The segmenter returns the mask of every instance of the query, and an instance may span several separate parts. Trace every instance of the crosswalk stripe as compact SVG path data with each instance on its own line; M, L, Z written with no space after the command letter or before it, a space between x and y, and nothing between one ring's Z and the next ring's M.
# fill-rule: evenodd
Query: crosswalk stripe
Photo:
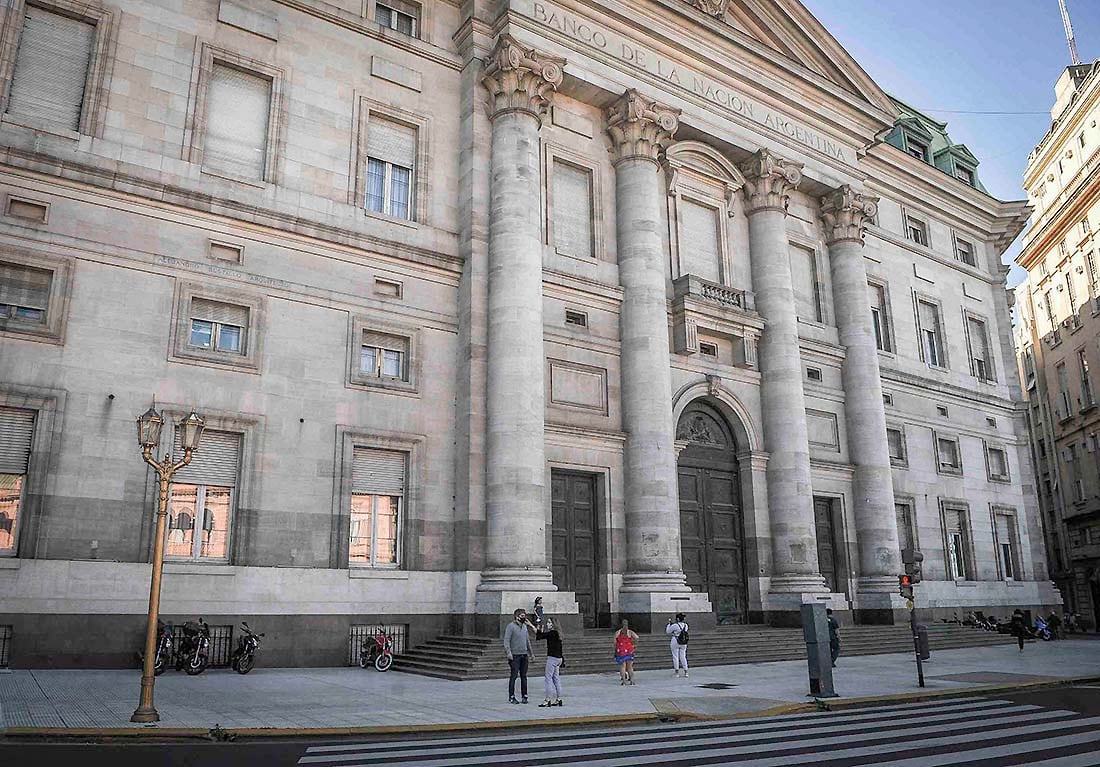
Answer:
M937 723L945 727L953 724L952 729L971 729L984 722L1001 726L1010 723L1025 722L1074 716L1072 712L1050 711L1019 711L1017 706L984 720L974 720L971 711L955 711L924 717L919 723L923 728ZM834 732L839 724L834 721L818 721L813 726L795 730L752 732L743 727L740 731L726 732L722 731L688 735L676 741L682 744L728 743L732 735L742 742L764 740L782 742L793 737L801 738L820 733ZM375 750L371 747L360 745L340 753L315 754L303 758L300 763L338 763L359 760L362 764L386 761L396 757L393 753ZM619 742L623 747L638 749L654 741L664 744L669 740L669 733L662 731L651 731L626 739L613 735L583 739L586 750L600 752L610 750ZM515 754L518 748L525 753L531 750L530 745L521 743L489 744L467 741L443 750L450 758L471 753L484 757ZM897 731L897 722L890 720L853 725L863 737L881 730ZM397 756L410 760L442 755L438 746L405 751ZM853 724L843 724L848 732L852 732ZM911 727L917 722L909 718L908 723Z
M1097 750L1091 749L1083 753L1072 754L1039 761L1030 761L1026 763L1028 767L1096 767L1098 760Z
M1100 733L1088 732L1078 734L1051 738L1037 741L1013 742L971 750L957 751L936 755L950 759L941 763L955 765L968 762L1009 757L1024 753L1100 741ZM928 767L930 763L928 754L886 762L874 761L874 767ZM1090 757L1093 761L1082 763L1088 767L1095 767L1097 757L1094 752ZM753 765L753 767L780 767L783 763L772 765ZM827 754L823 761L835 760L832 754ZM748 767L747 763L738 767Z
M890 727L888 732L874 733L845 731L837 735L835 726L825 722L826 727L814 728L809 732L790 729L785 736L777 740L766 732L740 739L758 742L730 747L729 736L713 737L714 733L674 740L675 752L668 752L668 742L641 745L624 743L620 749L628 761L610 760L603 756L613 750L605 746L593 747L585 740L576 746L559 748L538 755L544 757L552 753L557 760L579 761L588 758L587 764L618 765L676 761L678 755L689 752L694 764L713 757L750 757L762 751L774 751L831 748L842 743L861 743L888 738L891 742L881 745L860 747L870 753L888 753L902 750L897 741L908 736L916 738L928 735L928 725L897 727ZM1045 711L1037 713L1026 713L986 720L989 729L967 735L967 741L991 740L1003 737L1050 732L1100 723L1100 718L1082 719L1072 712ZM425 758L408 760L420 767L435 767L508 763L518 765L531 763L530 752L499 754L449 755L433 751ZM409 754L391 755L357 753L320 756L304 756L299 763L319 763L368 765L408 758ZM957 744L959 732L983 726L981 722L957 722L938 725L931 729L940 737L922 740L922 746ZM941 733L957 733L947 737ZM811 737L820 733L825 737Z
M870 707L840 712L823 711L797 715L744 718L733 720L661 725L659 737L668 737L679 733L701 731L747 732L773 728L785 730L797 725L827 719L832 722L845 724L894 718L899 710L897 705L892 706ZM946 703L915 704L905 708L906 716L912 719L935 713L958 711L981 713L986 710L1009 707L1024 711L1042 708L1029 704L1016 704L1010 701L968 698ZM573 731L569 733L530 734L475 737L478 745L499 745L516 744L531 747L537 744L576 740L587 733ZM370 750L376 753L383 750L415 750L469 744L471 736L428 740L377 742L370 744ZM612 731L602 730L592 733L620 739L627 739L636 735L649 735L655 732L653 724L645 727L616 728ZM362 748L364 744L339 744L308 747L307 753L351 751Z

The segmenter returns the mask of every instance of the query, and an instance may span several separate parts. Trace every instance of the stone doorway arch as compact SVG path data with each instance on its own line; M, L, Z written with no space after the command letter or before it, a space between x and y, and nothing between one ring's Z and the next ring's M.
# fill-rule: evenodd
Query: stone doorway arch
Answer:
M678 444L684 446L678 457L678 475L682 562L688 585L696 592L707 594L720 623L748 623L749 613L742 492L737 454L739 448L734 430L721 412L702 398L688 404L679 418L676 435Z

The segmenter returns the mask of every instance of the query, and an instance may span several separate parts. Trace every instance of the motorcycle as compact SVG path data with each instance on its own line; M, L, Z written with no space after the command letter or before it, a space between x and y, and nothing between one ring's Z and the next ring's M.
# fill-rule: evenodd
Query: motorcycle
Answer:
M265 637L264 633L257 634L251 630L246 622L242 621L241 628L244 633L238 639L237 647L232 656L231 663L233 670L242 675L249 673L254 666L255 654L260 643L260 638Z
M1032 632L1033 636L1044 641L1049 641L1054 638L1053 633L1050 629L1048 622L1041 617L1037 617L1035 620L1035 626Z
M200 617L197 622L188 621L182 627L183 636L179 641L176 654L176 670L185 670L188 675L199 675L207 668L209 661L210 633L208 624Z
M377 671L384 672L389 670L393 663L392 640L379 630L374 636L364 639L361 648L359 662L360 667L365 669L372 664Z
M171 625L166 624L158 619L158 630L154 663L154 675L159 676L167 669L173 652L173 634Z

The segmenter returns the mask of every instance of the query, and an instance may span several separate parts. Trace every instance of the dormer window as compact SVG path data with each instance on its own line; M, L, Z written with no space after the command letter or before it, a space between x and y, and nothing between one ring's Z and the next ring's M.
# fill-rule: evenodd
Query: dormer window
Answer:
M974 171L967 167L956 163L954 176L970 186L974 186Z
M924 162L928 162L929 145L911 136L906 135L906 151L912 156Z

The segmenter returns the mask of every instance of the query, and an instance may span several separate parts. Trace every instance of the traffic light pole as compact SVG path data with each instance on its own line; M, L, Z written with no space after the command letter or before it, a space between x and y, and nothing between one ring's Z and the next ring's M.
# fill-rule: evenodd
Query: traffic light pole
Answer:
M909 602L910 620L910 626L913 639L918 676L918 683L921 688L925 688L925 682L917 628L917 622L914 603L911 599Z

